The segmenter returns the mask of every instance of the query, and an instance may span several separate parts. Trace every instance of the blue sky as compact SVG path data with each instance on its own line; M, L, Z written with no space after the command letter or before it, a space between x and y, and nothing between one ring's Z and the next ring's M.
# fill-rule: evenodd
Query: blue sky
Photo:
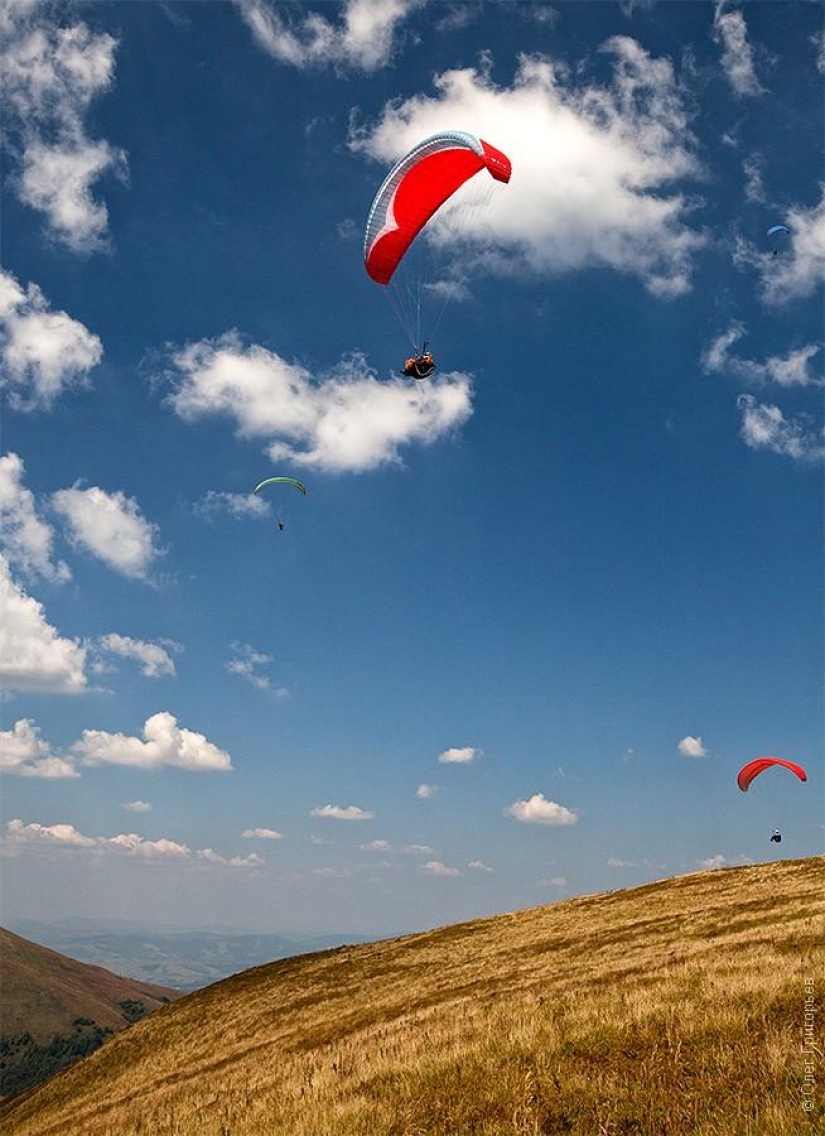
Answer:
M412 930L712 866L819 853L822 843L822 281L825 258L821 7L811 4L447 4L370 0L331 5L148 3L16 6L2 18L7 111L0 308L4 407L0 491L4 919L134 918L150 926L376 934ZM397 374L410 344L362 262L362 232L371 200L390 166L419 140L441 129L468 130L506 152L514 165L509 186L469 183L418 240L408 270L423 281L432 326L436 286L452 295L433 341L438 378L413 387ZM802 762L808 784L774 769L743 795L734 782L740 764L766 752ZM275 473L299 477L309 490L249 498L252 486ZM764 234L777 221L791 230L775 257Z

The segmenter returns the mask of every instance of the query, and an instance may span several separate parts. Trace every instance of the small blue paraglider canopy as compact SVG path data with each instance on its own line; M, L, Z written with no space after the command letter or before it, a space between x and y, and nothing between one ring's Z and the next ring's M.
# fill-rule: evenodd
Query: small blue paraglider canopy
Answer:
M789 228L783 224L778 224L770 227L767 231L768 239L781 234L789 236L790 232Z

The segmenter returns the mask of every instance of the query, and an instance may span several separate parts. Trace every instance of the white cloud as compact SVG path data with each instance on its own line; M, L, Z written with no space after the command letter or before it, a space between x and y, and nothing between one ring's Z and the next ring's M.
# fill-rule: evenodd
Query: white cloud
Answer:
M8 4L3 17L3 43L0 64L4 77L4 105L6 117L6 146L19 167L10 180L22 201L45 214L50 234L75 252L88 253L107 247L108 240L108 214L105 204L93 196L94 186L106 173L126 178L126 160L124 152L104 141L89 138L84 121L93 100L112 86L116 41L106 33L95 34L83 23L62 27L48 19L48 5Z
M557 826L565 826L575 824L579 818L577 812L561 805L546 799L542 793L536 793L528 799L518 800L504 810L504 815L525 823L536 823Z
M379 382L360 355L344 360L330 376L316 380L303 366L292 364L263 347L245 345L236 334L228 334L219 339L190 344L175 353L176 387L169 400L177 413L189 422L208 415L225 415L234 419L240 436L269 440L268 454L273 461L333 472L357 472L400 461L400 447L414 442L429 444L460 427L470 416L472 396L470 377L460 374L445 375L425 387L413 388L403 379Z
M133 801L124 803L121 808L131 812L140 813L151 811L153 806L149 802L139 799Z
M742 413L741 437L751 449L765 449L803 463L818 462L825 458L825 431L812 427L807 417L800 415L793 418L786 418L781 409L774 405L759 403L750 395L741 395L737 403Z
M270 504L260 496L249 493L245 494L231 492L210 490L195 504L195 512L202 517L210 518L216 514L227 513L236 519L259 518L268 516L271 512Z
M42 605L27 594L12 580L6 558L0 555L0 687L9 692L74 694L83 692L88 688L85 671L86 651L77 641L65 639L48 623Z
M454 747L446 750L438 756L438 762L444 764L452 763L461 764L468 764L480 758L483 751L474 747Z
M56 491L52 496L53 506L67 521L73 543L85 549L114 570L130 578L146 580L153 562L160 554L155 542L158 527L145 519L136 500L128 497L121 491L109 493L96 486L82 490L76 483L73 488Z
M767 197L763 183L764 157L760 154L753 154L744 160L742 164L746 179L745 186L745 196L748 201L761 204L767 204Z
M396 46L398 26L423 0L346 0L336 8L340 13L340 20L331 20L318 12L310 12L298 18L291 19L282 5L266 0L234 0L259 45L277 60L299 68L307 68L331 65L339 69L350 68L366 72L374 71L389 64Z
M361 821L373 819L374 814L359 807L351 805L345 807L329 804L324 806L313 808L309 815L313 817L328 818L349 821Z
M820 201L809 208L797 205L788 207L779 221L789 228L790 236L776 255L769 251L761 251L740 237L737 241L734 250L734 260L737 265L755 267L761 277L760 288L762 297L767 304L782 304L792 299L803 298L812 294L821 287L825 274L825 185L822 185Z
M215 852L210 847L196 851L196 855L198 859L212 864L237 868L253 868L261 866L265 862L259 854L251 853L243 858L239 856L226 858Z
M434 797L438 791L438 787L427 783L421 783L416 790L416 798L423 800L430 799Z
M386 854L407 855L418 855L433 854L435 850L429 846L412 843L408 843L401 846L395 846L386 840L378 839L359 846L360 851L377 852Z
M19 719L11 731L0 731L0 772L22 776L52 779L57 778L72 778L80 776L72 764L52 754L50 745L40 737L40 730L31 719Z
M168 650L180 650L179 645L167 640L155 642L140 640L114 633L100 637L95 642L96 649L119 657L135 659L139 662L144 676L154 678L170 675L174 676L176 672L175 664Z
M464 265L472 262L472 248L488 268L550 275L599 266L640 276L651 292L669 297L689 290L693 255L706 240L687 226L692 203L670 187L678 179L702 174L694 150L688 112L668 58L653 59L632 38L621 36L608 40L601 49L614 60L613 79L609 86L587 85L562 65L542 56L523 56L511 87L496 87L489 77L489 68L452 70L435 77L436 94L388 102L378 123L353 130L349 145L388 166L425 136L454 127L456 123L504 149L514 164L511 184L498 187L482 221L461 204L463 192L445 205L424 233L435 245L461 247Z
M87 766L106 764L122 765L145 769L155 769L165 766L175 767L195 772L232 770L231 756L208 741L204 735L179 727L176 719L170 712L159 712L149 717L144 724L143 738L96 730L84 730L80 741L73 744L71 748L77 759Z
M261 668L272 662L272 657L268 655L257 651L249 645L234 643L231 647L235 657L226 663L226 669L229 673L237 675L242 678L256 688L277 698L289 698L288 688L275 686L268 675L261 672Z
M470 860L467 866L471 869L484 871L490 873L494 872L492 868L486 865L480 860Z
M52 583L63 583L71 577L71 572L63 561L53 562L53 530L38 514L33 493L22 485L25 472L21 458L15 452L0 456L0 545L9 562L28 578L40 577Z
M254 839L279 840L283 839L282 834L270 828L255 828L246 830L242 833L242 837L248 839Z
M701 737L695 737L688 735L681 739L678 743L678 750L682 755L697 758L706 757L708 752L704 745Z
M716 6L714 20L714 37L722 46L722 54L721 63L734 94L739 97L758 96L766 93L756 75L753 49L748 40L746 23L741 11L726 11L724 0L720 0Z
M23 411L48 409L65 390L89 385L88 372L100 362L103 353L100 339L66 312L53 310L37 285L31 283L25 291L11 273L0 270L0 359L2 375L0 383L12 408Z
M441 861L427 861L423 866L423 870L430 874L445 877L455 877L461 874L459 869L446 866Z
M715 870L723 867L730 862L721 853L713 856L703 859L697 861L698 867L703 870Z
M186 845L166 838L147 840L136 833L126 833L108 837L89 837L79 832L72 824L61 824L45 826L38 823L24 824L19 818L9 822L6 827L6 843L13 845L46 845L92 849L97 853L122 855L141 860L166 860L203 862L230 867L256 867L263 863L262 858L255 853L245 857L225 858L210 848L193 850Z
M703 351L701 362L703 370L707 373L729 373L744 381L757 384L772 382L784 387L822 385L822 377L814 374L811 363L821 351L821 344L811 343L789 351L786 356L770 356L762 362L729 354L730 348L748 334L742 323L733 322L727 330L719 334Z
M816 49L816 65L819 73L825 75L825 30L814 35L809 39Z
M633 868L638 866L636 863L613 857L610 857L606 862L607 866L614 869Z
M566 877L562 876L553 876L555 877L546 878L539 881L540 884L545 886L562 887L567 887L567 882Z
M7 823L7 839L14 843L39 843L78 847L93 847L96 843L95 839L83 835L70 824L58 824L50 826L44 826L37 823L24 824L20 819L13 819Z

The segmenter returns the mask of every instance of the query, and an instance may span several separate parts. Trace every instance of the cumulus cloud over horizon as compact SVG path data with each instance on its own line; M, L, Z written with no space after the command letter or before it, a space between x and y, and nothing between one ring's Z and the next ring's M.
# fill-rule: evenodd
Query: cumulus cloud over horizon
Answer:
M466 260L481 259L488 267L546 276L599 265L639 276L651 293L671 297L689 291L693 256L705 243L704 236L689 226L692 204L674 185L678 180L703 176L690 127L690 114L669 59L651 57L634 39L616 35L600 48L614 63L610 85L587 84L564 65L540 55L522 55L511 86L494 85L485 67L449 70L435 77L436 93L388 103L377 122L353 127L349 146L387 166L423 138L459 123L505 151L514 163L510 185L498 189L484 217L483 230L456 198L444 206L426 231L433 243L462 249Z
M109 837L91 837L82 833L72 824L43 825L37 822L25 823L18 818L7 822L3 843L16 849L31 847L74 848L94 851L100 854L122 855L139 860L158 860L189 861L238 868L252 868L260 866L264 861L256 852L244 857L224 857L210 848L193 849L185 844L165 838L148 840L135 833L124 833Z
M25 290L10 272L0 271L0 383L12 408L21 411L48 410L65 390L89 386L89 372L100 363L103 353L100 339L66 312L54 310L38 286L31 282Z
M239 436L268 442L267 452L274 463L289 460L293 465L334 473L361 472L401 462L401 447L412 443L429 444L457 430L471 416L472 388L470 377L459 373L443 375L425 387L411 387L403 378L380 382L360 354L344 359L330 374L317 379L301 364L291 363L266 348L247 344L235 332L216 339L190 344L173 352L173 389L168 401L185 422L218 415L233 419Z

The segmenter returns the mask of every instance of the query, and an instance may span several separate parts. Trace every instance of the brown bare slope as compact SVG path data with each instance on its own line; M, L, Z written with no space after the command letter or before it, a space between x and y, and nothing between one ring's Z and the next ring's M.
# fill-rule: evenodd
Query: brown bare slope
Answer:
M825 1068L804 1046L805 979L814 981L818 1006L822 1007L824 860L817 858L687 875L628 890L587 897L402 938L290 959L259 967L190 995L113 1038L99 1051L0 1113L7 1136L337 1136L517 1136L542 1133L618 1136L794 1136L825 1131ZM805 1060L816 1062L811 1082Z
M46 1042L54 1036L70 1033L74 1020L81 1017L90 1019L102 1026L117 1030L129 1023L121 1002L142 1003L147 1012L179 997L179 991L118 976L100 967L81 963L0 928L0 991L2 995L0 1014L0 1033L12 1037L28 1031L37 1041Z

